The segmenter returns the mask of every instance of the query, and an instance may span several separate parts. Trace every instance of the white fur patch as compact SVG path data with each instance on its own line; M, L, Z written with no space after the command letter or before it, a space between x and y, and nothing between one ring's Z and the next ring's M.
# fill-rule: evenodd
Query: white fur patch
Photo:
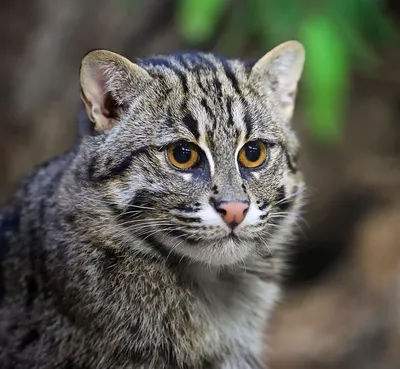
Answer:
M202 224L206 226L216 226L227 227L226 223L225 223L221 217L211 205L207 205L195 214L202 220Z
M192 180L192 174L190 173L181 173L181 177L182 176L184 180L188 182Z
M238 229L243 228L247 226L251 226L257 224L260 220L260 216L264 214L264 212L260 211L256 205L254 205L250 204L250 206L246 215L242 223L239 224Z
M200 110L196 110L195 115L196 118L199 123L199 126L200 136L198 140L198 145L204 152L209 163L210 173L211 173L211 177L214 175L215 171L215 165L211 152L208 147L205 139L206 129L206 123L209 119L207 115L207 112L203 109L198 109Z

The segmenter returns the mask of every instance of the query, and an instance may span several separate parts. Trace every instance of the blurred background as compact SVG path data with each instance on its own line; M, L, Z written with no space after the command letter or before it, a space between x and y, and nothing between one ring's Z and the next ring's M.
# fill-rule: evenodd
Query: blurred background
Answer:
M399 36L400 0L249 0L243 1L211 0L15 0L0 3L0 39L1 47L0 70L0 203L6 201L19 179L35 165L69 148L77 137L77 119L80 106L78 71L81 57L92 48L108 48L131 58L186 49L201 49L235 57L260 57L278 43L294 38L300 40L307 48L307 63L300 89L294 127L300 136L303 148L302 165L308 182L310 203L299 226L301 230L298 243L293 245L292 272L286 278L287 292L272 321L269 355L272 369L381 369L400 368L400 41Z

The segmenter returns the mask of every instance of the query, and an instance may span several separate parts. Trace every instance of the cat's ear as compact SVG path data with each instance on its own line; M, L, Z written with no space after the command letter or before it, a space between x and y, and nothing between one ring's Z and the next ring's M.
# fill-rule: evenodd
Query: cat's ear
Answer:
M139 91L145 87L152 78L145 70L122 56L113 52L106 50L95 50L88 53L83 59L81 63L80 74L81 96L90 120L94 123L96 131L100 131L111 129L117 122L123 112L129 105L133 98Z
M255 63L250 73L250 83L259 90L263 94L269 96L273 96L281 111L283 119L290 121L293 113L298 83L302 74L305 57L305 51L303 46L297 41L288 41L277 46Z

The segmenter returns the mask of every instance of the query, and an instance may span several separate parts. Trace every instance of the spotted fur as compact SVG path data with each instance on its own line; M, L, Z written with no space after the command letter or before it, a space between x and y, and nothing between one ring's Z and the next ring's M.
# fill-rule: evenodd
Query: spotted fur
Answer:
M85 134L71 151L43 165L30 174L0 216L1 263L0 276L0 367L6 369L44 368L219 369L264 369L265 330L270 312L280 293L280 281L285 255L302 202L303 179L297 167L298 143L290 127L291 105L287 111L287 95L294 99L295 90L279 78L303 55L299 43L292 42L254 64L203 53L187 53L149 58L132 63L109 52L97 51L84 58L81 72L82 96L95 127L93 134ZM196 169L183 172L169 165L165 152L169 145L180 140L196 143L201 149L202 162ZM237 155L244 142L258 139L268 144L268 160L255 171L238 165ZM210 204L215 201L248 201L250 207L243 222L233 232ZM90 95L97 78L103 84L100 98L104 103L99 111Z

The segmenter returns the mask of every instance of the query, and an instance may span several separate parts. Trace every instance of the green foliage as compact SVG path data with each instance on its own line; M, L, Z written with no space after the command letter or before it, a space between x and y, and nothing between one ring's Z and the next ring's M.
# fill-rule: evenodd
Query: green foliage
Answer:
M196 0L192 1L179 1L178 12L179 22L181 29L188 41L194 43L203 41L211 37L214 29L219 19L219 17L226 4L226 0Z
M231 2L226 0L178 0L178 21L181 30L188 41L194 45L205 41L214 36L215 28L224 12L229 12L225 33L218 36L222 41L219 46L226 51L227 46L234 52L239 52L249 38L260 40L260 46L266 50L274 45L290 39L297 39L305 45L307 53L305 72L305 108L311 131L316 139L323 142L336 142L340 137L344 113L348 99L349 80L351 70L371 67L378 60L373 50L374 46L393 41L396 34L394 25L382 9L380 3L375 0L249 0Z
M305 66L305 77L307 81L306 105L307 119L316 138L322 141L335 140L339 138L340 125L345 97L348 87L349 65L346 55L346 50L337 31L332 21L323 16L315 15L304 20L300 29L300 38L303 42L307 50L307 62Z

